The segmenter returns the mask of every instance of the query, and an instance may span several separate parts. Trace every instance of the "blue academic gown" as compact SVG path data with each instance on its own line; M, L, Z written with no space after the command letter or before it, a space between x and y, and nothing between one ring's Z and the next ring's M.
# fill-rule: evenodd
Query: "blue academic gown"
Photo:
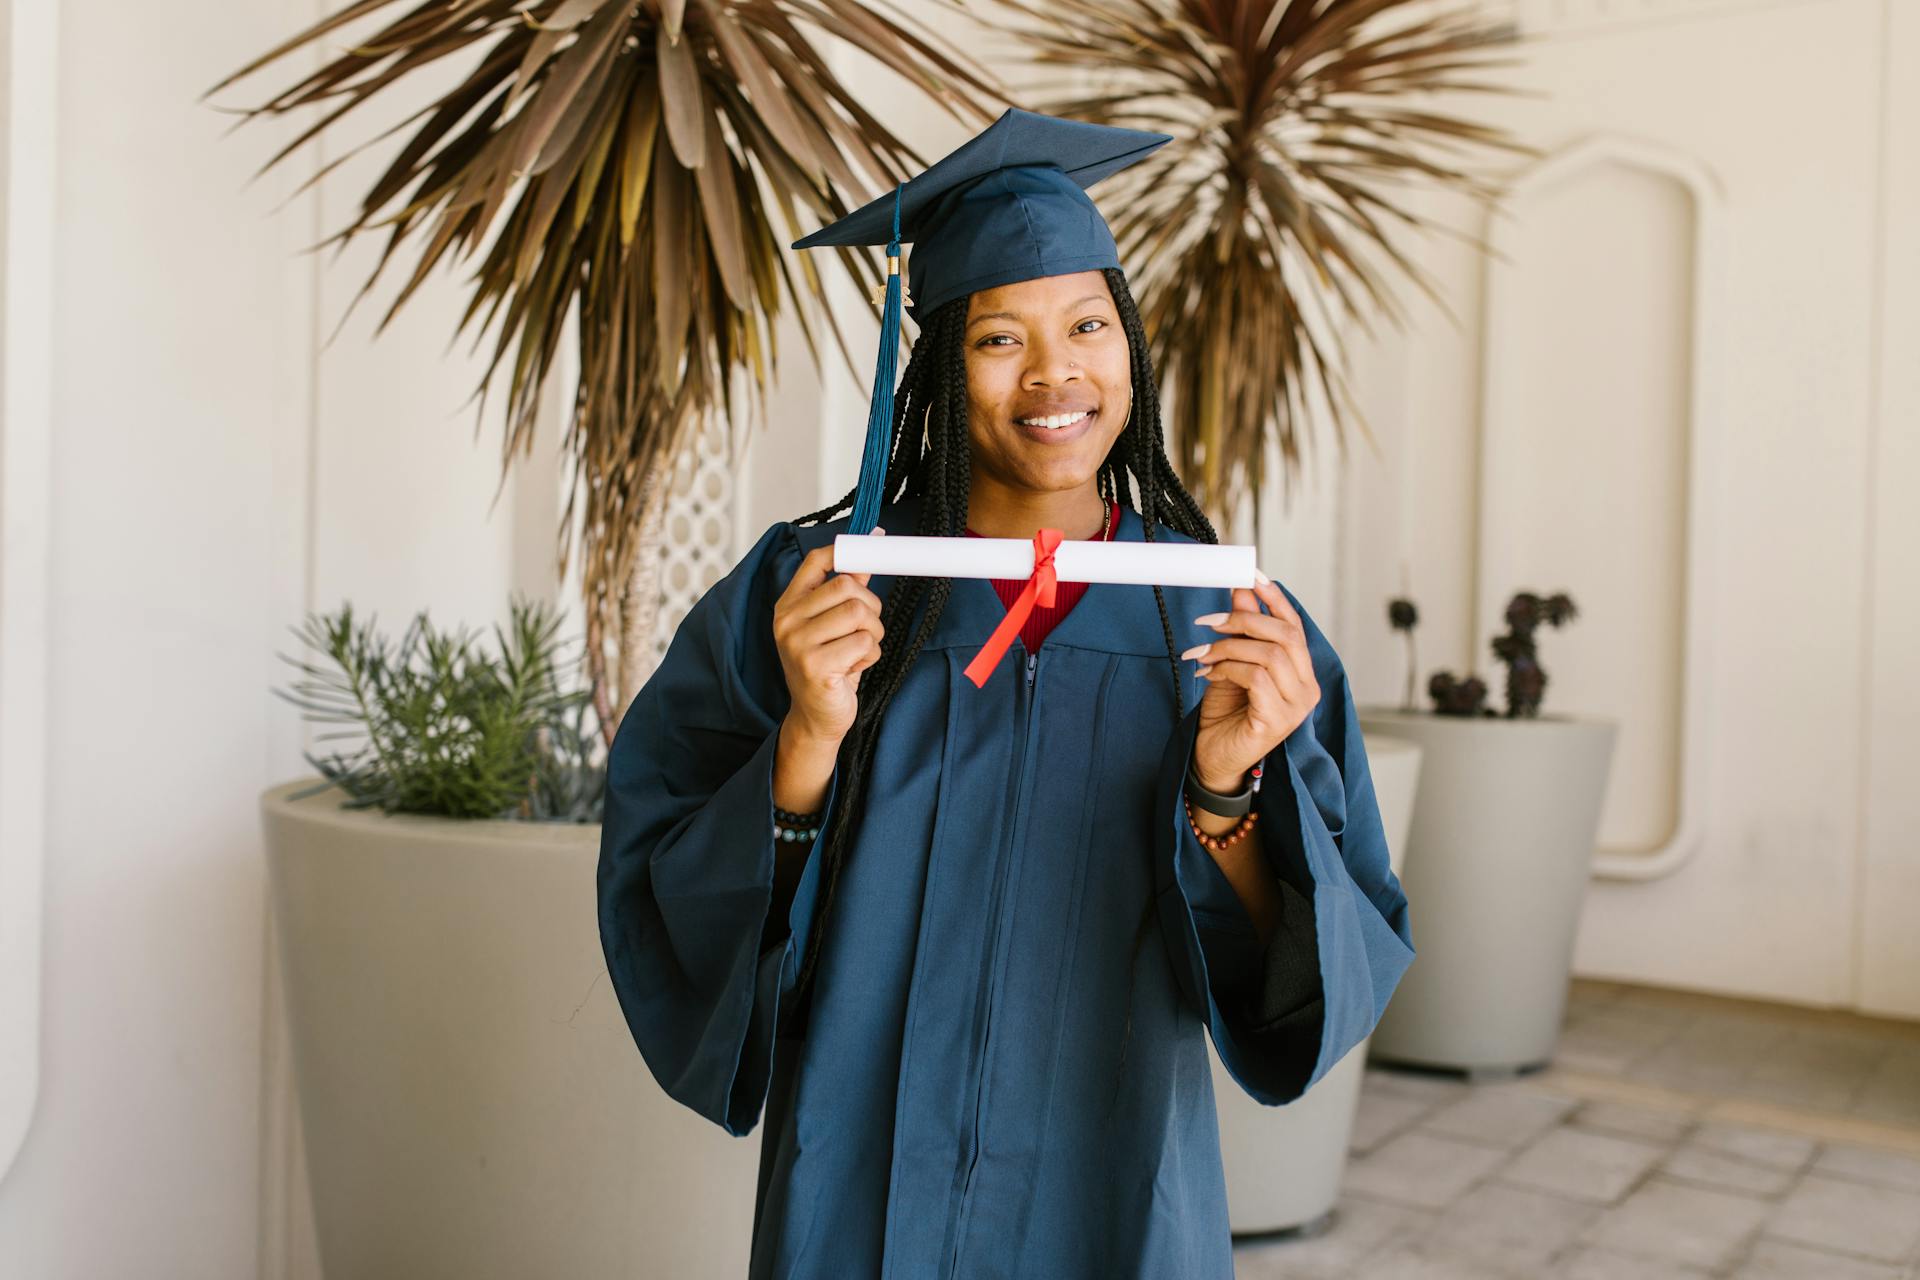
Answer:
M1256 831L1282 891L1284 922L1264 953L1235 891L1190 830L1180 799L1204 682L1183 662L1187 716L1177 719L1165 636L1151 588L1095 583L1032 655L1016 640L983 689L962 672L1005 611L986 579L955 579L947 606L883 719L864 822L840 876L800 1034L789 995L819 910L823 837L813 845L785 921L769 920L775 869L771 782L779 726L789 702L771 631L772 608L805 554L847 528L845 518L812 527L777 522L694 607L619 725L610 755L598 883L599 925L611 980L648 1068L670 1096L738 1136L766 1114L750 1272L751 1280L960 1280L966 1278L1232 1280L1231 1238L1205 1033L1248 1094L1275 1106L1297 1097L1370 1033L1413 955L1406 900L1393 874L1352 697L1339 658L1298 601L1322 695L1314 712L1267 760ZM1219 634L1191 620L1232 606L1227 590L1165 588L1175 652ZM883 511L884 528L912 530L916 499ZM1116 538L1144 541L1140 515L1124 509Z

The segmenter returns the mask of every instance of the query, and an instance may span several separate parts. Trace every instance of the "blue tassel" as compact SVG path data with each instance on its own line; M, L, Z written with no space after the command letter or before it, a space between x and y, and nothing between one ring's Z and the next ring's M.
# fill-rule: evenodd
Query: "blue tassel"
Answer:
M883 498L894 410L895 387L902 320L902 278L899 270L901 194L905 184L896 185L891 239L886 248L889 264L877 362L860 473L848 533L866 535L877 525Z

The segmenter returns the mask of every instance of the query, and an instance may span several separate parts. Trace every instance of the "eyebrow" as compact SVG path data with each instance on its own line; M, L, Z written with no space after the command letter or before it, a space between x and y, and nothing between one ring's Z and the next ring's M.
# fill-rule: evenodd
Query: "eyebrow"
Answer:
M1017 321L1023 318L1017 313L1006 311L979 314L968 322L968 328L983 321L1001 319ZM1103 295L1089 295L1071 303L1068 309L1078 308L1089 302L1105 302L1109 300Z

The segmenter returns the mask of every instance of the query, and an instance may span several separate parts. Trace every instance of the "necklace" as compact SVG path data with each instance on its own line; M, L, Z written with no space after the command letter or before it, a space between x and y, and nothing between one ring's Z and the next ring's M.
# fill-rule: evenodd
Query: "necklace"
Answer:
M1103 517L1103 525L1097 540L1110 542L1113 531L1114 518L1117 513L1117 504L1108 504Z

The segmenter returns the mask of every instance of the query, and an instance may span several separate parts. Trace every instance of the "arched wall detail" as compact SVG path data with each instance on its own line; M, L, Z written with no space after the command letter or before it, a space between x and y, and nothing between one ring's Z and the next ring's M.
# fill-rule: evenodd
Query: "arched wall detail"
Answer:
M1622 722L1593 870L1598 875L1642 880L1668 874L1693 856L1704 834L1711 684L1713 487L1719 432L1713 406L1723 197L1716 179L1694 159L1637 139L1594 135L1562 148L1511 180L1503 209L1488 217L1481 357L1482 396L1473 595L1476 662L1493 665L1493 704L1505 702L1489 646L1515 590L1570 591L1581 614L1566 630L1544 629L1538 641L1549 684L1542 709L1614 716Z

